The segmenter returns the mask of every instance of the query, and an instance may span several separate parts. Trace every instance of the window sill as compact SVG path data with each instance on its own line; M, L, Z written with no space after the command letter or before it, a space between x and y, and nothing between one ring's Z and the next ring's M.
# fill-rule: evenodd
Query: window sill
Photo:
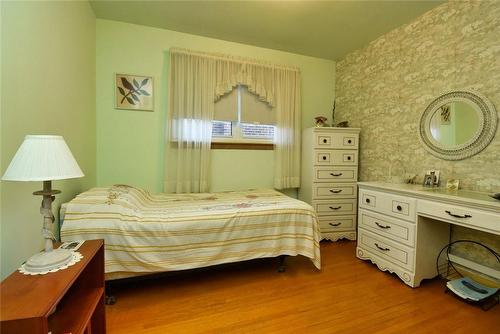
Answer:
M211 145L211 149L228 149L251 150L274 150L274 144L270 143L249 143L227 142L212 142Z

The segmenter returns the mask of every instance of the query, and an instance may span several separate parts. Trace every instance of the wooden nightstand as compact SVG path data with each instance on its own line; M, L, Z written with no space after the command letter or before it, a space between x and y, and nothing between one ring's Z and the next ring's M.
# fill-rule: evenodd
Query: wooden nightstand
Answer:
M64 270L44 275L25 275L16 271L4 280L0 285L0 332L4 334L13 333L54 334L73 333L71 334L84 333L100 334L106 332L104 297L104 246L102 240L87 240L78 250L83 256L83 260Z

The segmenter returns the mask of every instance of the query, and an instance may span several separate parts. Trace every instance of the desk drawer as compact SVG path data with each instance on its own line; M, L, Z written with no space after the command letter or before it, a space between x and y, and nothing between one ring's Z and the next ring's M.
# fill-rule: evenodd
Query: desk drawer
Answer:
M314 167L314 182L356 182L357 178L357 167Z
M415 225L409 222L388 217L377 213L362 209L359 209L359 226L365 229L391 239L405 244L411 247L415 247Z
M334 200L318 201L313 201L313 206L318 215L318 216L337 215L350 215L356 213L356 199L338 199Z
M314 134L314 142L315 148L324 148L347 149L357 149L358 143L359 134L355 133L336 133L322 132L318 132Z
M355 183L350 184L348 183L317 183L313 185L313 199L325 199L348 198L356 198L357 194L357 187Z
M419 200L418 205L418 210L419 214L439 220L447 221L453 224L461 225L465 227L469 227L498 235L500 230L500 212L498 213L477 210L468 208L463 206L451 205L448 204L423 200Z
M314 155L314 161L315 165L350 165L357 166L358 155L357 150L315 150Z
M358 238L358 246L367 250L389 261L413 272L414 270L414 251L413 249L370 232L360 227Z
M346 230L355 230L355 218L354 214L349 216L319 216L319 220L320 230L323 232L341 231Z
M365 209L388 215L413 222L416 220L416 200L412 198L375 191L360 189L359 194L359 207Z

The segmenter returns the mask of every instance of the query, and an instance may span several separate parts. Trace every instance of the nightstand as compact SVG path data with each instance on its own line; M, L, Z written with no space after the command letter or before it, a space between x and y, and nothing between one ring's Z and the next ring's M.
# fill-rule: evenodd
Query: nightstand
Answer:
M82 333L102 334L106 332L104 297L104 247L103 240L87 240L78 250L83 256L81 261L63 270L43 275L24 275L17 271L10 275L0 285L0 297L1 301L0 310L0 330L1 334L18 333L43 334Z

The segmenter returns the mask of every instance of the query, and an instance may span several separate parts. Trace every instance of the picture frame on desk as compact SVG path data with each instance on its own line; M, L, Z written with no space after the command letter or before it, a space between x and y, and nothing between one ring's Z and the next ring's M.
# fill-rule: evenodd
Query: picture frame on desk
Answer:
M428 187L439 186L440 176L440 171L438 170L428 170L425 175L424 178L423 185L424 187Z
M459 179L448 179L447 182L446 189L449 191L458 191L459 187Z

